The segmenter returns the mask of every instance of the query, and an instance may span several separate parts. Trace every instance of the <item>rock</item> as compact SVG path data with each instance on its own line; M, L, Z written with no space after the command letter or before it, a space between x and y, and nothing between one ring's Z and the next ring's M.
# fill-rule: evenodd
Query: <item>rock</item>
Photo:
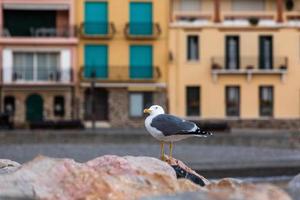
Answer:
M204 189L186 179L178 180L174 171L168 164L157 159L148 157L134 157L128 156L124 157L112 156L105 156L94 159L85 163L78 163L70 159L57 159L40 156L32 161L23 165L13 173L0 175L0 199L18 199L16 198L29 199L65 200L80 199L138 199L144 197L162 195L167 195L184 192L199 191Z
M13 172L17 170L21 165L18 163L17 162L5 159L0 159L0 174L3 174Z
M289 182L288 187L288 191L293 198L295 200L300 200L300 174L296 176Z
M169 156L165 155L166 161L170 165L172 166L176 173L178 179L179 178L184 178L189 180L201 186L204 186L210 183L209 181L202 176L197 173L186 165L181 161L174 158L170 158Z
M234 179L222 179L222 180L212 183L206 186L203 190L195 192L187 192L175 195L167 195L153 198L153 197L149 198L145 198L142 200L187 200L185 199L194 200L292 200L286 193L277 187L273 186L274 185L260 184L256 185L252 184L246 184Z

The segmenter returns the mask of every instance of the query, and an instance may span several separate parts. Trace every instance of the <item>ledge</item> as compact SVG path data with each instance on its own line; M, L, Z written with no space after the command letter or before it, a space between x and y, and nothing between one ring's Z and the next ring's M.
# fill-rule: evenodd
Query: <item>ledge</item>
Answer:
M212 69L212 74L214 82L215 82L218 80L218 76L221 75L244 75L247 77L247 81L249 82L251 81L253 76L258 75L278 75L281 77L281 81L284 82L285 78L286 73L287 75L287 70L276 69L266 70L250 69L252 70L242 69L235 70L221 69Z

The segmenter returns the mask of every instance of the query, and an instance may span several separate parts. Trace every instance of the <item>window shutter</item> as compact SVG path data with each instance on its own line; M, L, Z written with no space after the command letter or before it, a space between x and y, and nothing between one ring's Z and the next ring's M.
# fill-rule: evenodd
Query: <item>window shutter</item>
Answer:
M70 50L62 50L61 53L61 72L60 70L61 77L61 81L64 82L70 82L71 80L71 55Z
M4 71L3 74L3 79L4 83L11 83L12 81L12 75L13 61L12 50L8 49L4 49L3 52L3 64L2 62Z

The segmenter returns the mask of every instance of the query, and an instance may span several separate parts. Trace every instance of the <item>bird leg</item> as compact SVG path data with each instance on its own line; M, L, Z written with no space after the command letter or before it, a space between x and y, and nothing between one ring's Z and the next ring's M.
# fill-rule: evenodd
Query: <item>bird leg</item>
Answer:
M161 160L164 161L165 161L164 152L164 142L161 141Z
M172 158L173 144L174 143L170 142L169 147L169 157Z

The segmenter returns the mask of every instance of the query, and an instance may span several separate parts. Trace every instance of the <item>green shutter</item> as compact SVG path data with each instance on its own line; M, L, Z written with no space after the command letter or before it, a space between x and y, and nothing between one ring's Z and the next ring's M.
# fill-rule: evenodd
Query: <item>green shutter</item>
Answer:
M137 35L152 35L153 30L152 26L152 3L148 2L133 2L131 3L130 4L130 34Z
M86 34L95 35L107 34L108 32L108 15L107 2L86 2L85 5L85 32Z
M107 78L108 76L108 69L107 64L108 66L108 49L106 45L86 45L85 48L85 63L84 74L86 78L91 78L93 72L97 73L95 74L97 78Z
M137 79L151 79L153 76L153 63L152 46L150 45L133 45L131 46L130 47L130 78Z

